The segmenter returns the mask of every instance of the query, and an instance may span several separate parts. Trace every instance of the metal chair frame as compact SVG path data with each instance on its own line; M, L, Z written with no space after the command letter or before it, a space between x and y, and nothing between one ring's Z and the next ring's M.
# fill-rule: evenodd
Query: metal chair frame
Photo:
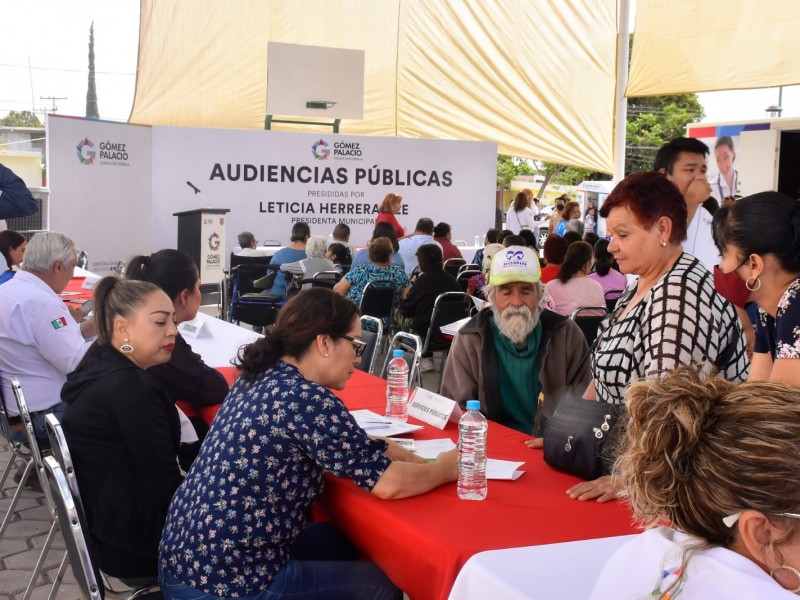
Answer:
M368 343L370 347L367 351L371 350L368 360L362 360L356 368L372 375L375 362L383 340L383 325L380 319L368 315L364 315L360 318L362 326L362 340ZM365 323L372 323L376 331L369 330L364 327Z
M575 309L571 314L569 318L575 322L579 326L585 337L588 345L591 347L597 335L597 329L602 321L609 312L605 306L582 306ZM596 323L594 330L594 335L590 335L587 331L586 326L581 324ZM596 315L587 315L581 316L580 312L591 311L602 311L602 314Z
M0 432L6 438L11 452L11 456L0 479L0 490L3 488L8 477L21 460L25 466L21 478L16 487L9 505L0 527L0 540L12 518L21 495L35 467L30 451L23 443L12 441L12 432L2 395L0 395Z
M388 350L381 373L381 378L386 380L387 374L388 364L392 357L392 351L396 348L403 350L404 357L409 366L409 389L416 387L422 387L420 364L422 356L422 341L420 337L414 334L400 331L393 336L390 342Z
M384 330L391 331L393 320L393 310L396 304L395 284L390 280L375 280L367 283L363 291L359 305L359 310L361 314L380 318L387 317L387 324ZM391 289L391 303L389 304L388 311L385 315L383 310L372 310L370 303L375 303L379 300L371 298L375 294L386 294L387 289ZM382 303L379 308L384 308ZM371 312L364 312L369 309Z

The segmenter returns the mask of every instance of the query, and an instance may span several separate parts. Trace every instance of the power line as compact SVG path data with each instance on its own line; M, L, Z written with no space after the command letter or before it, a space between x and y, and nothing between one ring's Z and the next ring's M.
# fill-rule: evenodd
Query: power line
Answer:
M4 63L0 63L0 67L36 70L56 72L88 73L88 69L69 69L59 68L26 66ZM111 75L118 75L135 76L135 73L119 72L96 71L96 74Z

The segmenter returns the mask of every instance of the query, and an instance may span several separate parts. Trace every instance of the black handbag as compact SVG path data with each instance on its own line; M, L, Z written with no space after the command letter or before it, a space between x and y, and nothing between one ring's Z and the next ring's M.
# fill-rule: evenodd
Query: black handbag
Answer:
M616 439L616 430L619 419L626 409L624 404L617 405L596 401L585 400L575 390L569 389L562 397L553 415L547 421L543 437L544 462L557 470L577 476L587 480L593 480L609 473L613 462L612 450L615 445L608 440Z

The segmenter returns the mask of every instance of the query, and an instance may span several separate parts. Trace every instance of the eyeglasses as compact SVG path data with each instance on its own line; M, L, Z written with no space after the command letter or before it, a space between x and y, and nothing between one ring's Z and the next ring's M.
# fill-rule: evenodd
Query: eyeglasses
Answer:
M728 528L732 528L740 518L742 513L738 512L731 515L727 516L722 519L723 522ZM795 519L800 519L800 514L792 513L776 513L776 516Z
M367 347L367 343L359 339L357 339L348 335L342 335L340 337L349 341L352 343L355 354L357 357L361 357L365 351Z

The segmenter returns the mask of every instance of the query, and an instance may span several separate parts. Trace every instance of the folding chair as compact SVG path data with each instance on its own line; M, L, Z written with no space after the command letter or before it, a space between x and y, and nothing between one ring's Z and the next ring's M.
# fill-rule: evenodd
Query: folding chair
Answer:
M25 465L21 478L16 487L0 527L0 540L3 535L14 514L16 506L27 483L35 467L30 451L20 442L12 441L11 428L2 396L0 394L0 432L7 440L11 454L10 458L0 480L0 490L2 490L8 477L14 470L20 462Z
M409 388L410 390L416 387L422 387L421 375L419 367L422 355L422 340L416 335L401 331L395 334L390 343L388 351L381 373L381 378L386 379L387 375L388 365L392 357L393 350L399 347L403 352L403 357L409 366Z
M320 271L311 278L294 279L294 285L299 286L303 289L309 289L315 287L322 287L332 289L335 285L343 276L341 272L337 271Z
M462 292L467 292L468 288L469 280L473 277L480 274L482 272L478 269L476 270L461 270L457 276L456 279Z
M597 336L599 325L609 312L605 306L602 307L579 307L568 317L577 324L583 333L589 346L591 347ZM593 312L602 311L602 314L582 315L580 313L589 311Z
M359 310L362 315L372 316L381 320L386 323L385 330L391 331L393 311L395 303L395 287L393 282L389 280L376 280L368 283L364 289L359 306Z
M604 295L606 306L608 313L612 312L615 308L619 298L624 290L607 290ZM614 296L613 298L609 298L609 296Z
M454 240L453 243L456 247L463 248L469 247L468 246L468 244L466 240Z
M52 520L51 526L27 587L23 595L23 600L29 600L35 585L42 573L45 561L56 535L58 520L56 516L56 508L46 479L43 457L20 382L15 378L11 378L11 385L16 401L19 413L26 435L27 443L33 464L43 492L45 496L46 504L50 512ZM50 597L54 596L57 589L57 585L51 592Z
M87 522L76 475L67 443L61 426L55 415L47 414L45 420L52 454L62 471L71 494L80 523L85 526ZM99 564L93 561L94 568L92 572L96 582L98 577L106 591L116 594L129 594L126 599L131 600L158 589L156 581L149 585L133 587L125 590L116 590L110 584L107 577L99 570ZM71 560L69 551L67 552L54 580L51 596L57 590L66 571L67 563ZM95 556L87 528L87 534L83 537L89 557Z
M439 375L439 384L437 390L441 388L444 364L452 343L452 338L441 333L440 328L444 325L469 317L471 309L474 305L469 295L464 292L446 292L441 294L436 298L431 316L431 319L421 351L421 356L431 355L436 363L435 354L440 354Z
M48 493L53 497L56 515L61 527L69 561L83 600L100 600L102 596L96 577L84 532L84 522L79 514L72 494L62 469L54 457L48 456L44 461Z
M362 329L361 338L367 345L359 364L356 368L363 371L371 374L373 370L375 361L383 338L383 328L381 320L367 315L361 316ZM371 328L365 327L367 323L371 323Z
M463 267L467 264L465 260L461 258L451 258L443 262L444 270L454 277L457 277L460 270Z

